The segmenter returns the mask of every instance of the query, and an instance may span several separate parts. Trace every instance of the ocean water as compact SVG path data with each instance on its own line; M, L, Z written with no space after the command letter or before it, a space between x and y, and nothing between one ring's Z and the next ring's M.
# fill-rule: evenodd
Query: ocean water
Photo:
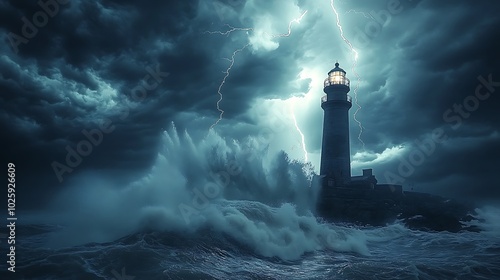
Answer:
M5 260L0 263L0 279L279 279L500 279L500 209L493 207L484 207L477 210L478 220L473 222L482 232L427 232L411 230L398 223L380 227L362 227L345 224L327 223L315 217L313 211L316 200L316 187L310 184L310 166L290 159L283 153L269 153L258 139L248 139L243 142L227 141L214 132L195 143L187 133L180 136L174 128L163 136L165 144L158 154L158 160L147 175L125 186L119 185L97 173L87 173L75 179L71 187L61 191L46 208L33 213L23 213L16 228L16 273L8 272ZM5 241L0 245L3 253L8 249Z
M453 233L412 231L399 224L376 228L357 228L346 225L318 224L319 228L324 228L326 236L316 228L309 238L315 239L316 248L305 248L298 236L284 234L281 242L275 240L270 243L269 236L260 236L262 245L250 244L212 228L205 228L193 233L146 231L129 235L111 242L87 244L56 249L44 247L50 235L63 229L53 225L27 225L18 228L18 240L16 273L5 272L6 266L2 265L1 279L216 279L500 279L500 239L498 231L490 231L495 225L486 220L482 224L485 231L479 233L469 232ZM286 254L277 256L279 250Z

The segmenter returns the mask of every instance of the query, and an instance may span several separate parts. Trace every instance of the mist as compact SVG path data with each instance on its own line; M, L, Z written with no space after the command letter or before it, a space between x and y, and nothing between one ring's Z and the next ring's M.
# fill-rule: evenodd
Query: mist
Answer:
M133 233L151 230L196 235L199 231L207 229L226 234L264 256L277 256L284 259L296 259L306 252L322 249L329 249L369 254L366 244L367 237L359 230L323 223L314 216L318 187L312 184L311 179L314 174L310 165L288 158L285 152L269 153L260 140L252 137L246 138L242 142L224 139L212 130L208 135L199 139L192 139L187 131L179 135L174 125L162 135L162 144L155 163L148 174L126 185L120 185L96 172L87 172L76 178L71 186L57 194L47 210L37 215L38 222L60 225L60 230L52 234L47 245L53 248L60 248L94 242L109 242Z

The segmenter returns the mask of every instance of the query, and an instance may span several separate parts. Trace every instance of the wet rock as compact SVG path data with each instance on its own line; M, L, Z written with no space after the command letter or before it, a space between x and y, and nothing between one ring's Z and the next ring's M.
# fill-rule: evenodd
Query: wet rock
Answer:
M478 227L468 226L464 223L473 220L474 208L472 205L467 205L437 196L423 193L409 192L402 192L401 195L391 195L385 196L375 192L366 191L355 193L352 192L347 195L341 192L328 191L322 193L323 195L318 207L318 214L328 220L336 222L346 222L363 225L382 226L399 220L407 226L412 229L431 231L444 231L457 232L463 230L478 231Z

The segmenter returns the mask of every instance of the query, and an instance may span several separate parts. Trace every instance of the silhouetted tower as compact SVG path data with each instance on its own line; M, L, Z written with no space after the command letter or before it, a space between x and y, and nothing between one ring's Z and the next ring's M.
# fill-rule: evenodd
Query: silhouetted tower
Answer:
M351 178L350 157L349 130L349 121L348 112L352 105L351 97L347 94L350 90L350 81L346 76L346 72L336 62L335 68L330 71L324 82L324 92L327 94L321 98L321 106L324 111L324 117L321 160L320 175L326 175L326 179L330 182L333 180L335 186L341 186L349 182Z

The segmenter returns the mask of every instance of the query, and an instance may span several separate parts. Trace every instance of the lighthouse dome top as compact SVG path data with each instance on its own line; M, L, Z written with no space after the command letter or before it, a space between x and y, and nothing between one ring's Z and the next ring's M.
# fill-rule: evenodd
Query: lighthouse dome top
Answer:
M337 85L341 85L349 87L350 85L350 80L346 77L346 73L343 69L339 67L339 63L338 62L335 64L335 68L334 68L328 72L328 76L325 80L324 82L324 86L325 88L331 86Z
M343 71L343 69L339 67L339 63L337 61L335 64L335 68L334 68L331 70L330 71L328 74L330 74L332 72L337 72L337 71L345 74L343 75L344 77L346 73L344 69Z

